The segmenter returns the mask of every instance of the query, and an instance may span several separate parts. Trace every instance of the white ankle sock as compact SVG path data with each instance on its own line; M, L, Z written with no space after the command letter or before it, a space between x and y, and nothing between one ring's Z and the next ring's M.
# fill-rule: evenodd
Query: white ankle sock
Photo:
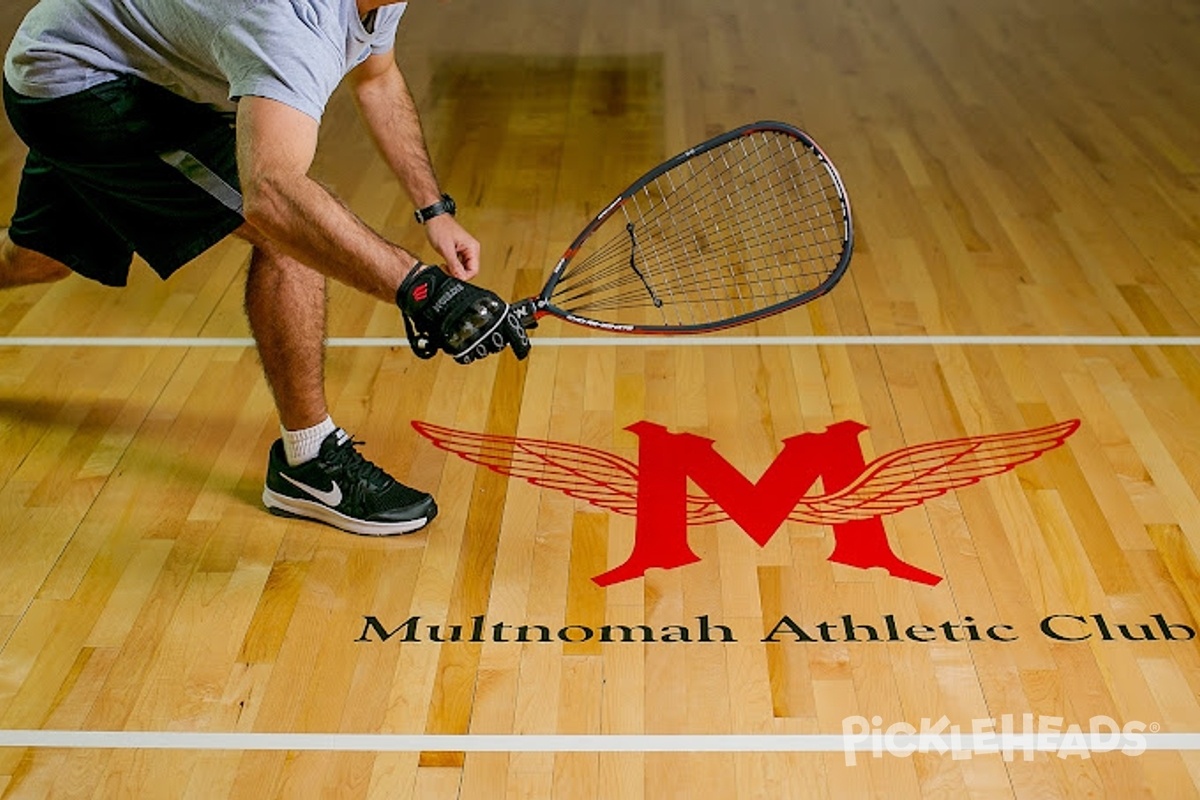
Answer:
M334 432L337 428L330 417L326 416L323 421L311 427L296 431L291 431L281 428L283 445L288 462L290 466L295 466L314 459L319 453L321 444L328 435Z

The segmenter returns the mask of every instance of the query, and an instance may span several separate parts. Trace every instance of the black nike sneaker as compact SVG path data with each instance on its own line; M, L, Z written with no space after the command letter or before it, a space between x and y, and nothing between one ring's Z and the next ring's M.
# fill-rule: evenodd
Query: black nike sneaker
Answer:
M288 464L281 439L275 441L270 452L263 502L272 514L312 519L359 535L382 536L410 533L427 525L438 513L432 496L403 485L358 453L355 447L360 444L339 428L324 439L317 458L294 467Z

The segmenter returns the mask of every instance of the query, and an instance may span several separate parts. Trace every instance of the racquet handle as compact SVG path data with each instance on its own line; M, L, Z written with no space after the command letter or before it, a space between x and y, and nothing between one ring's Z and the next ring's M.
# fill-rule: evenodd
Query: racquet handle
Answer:
M513 314L525 329L532 329L538 327L536 298L527 298L510 304L510 313Z

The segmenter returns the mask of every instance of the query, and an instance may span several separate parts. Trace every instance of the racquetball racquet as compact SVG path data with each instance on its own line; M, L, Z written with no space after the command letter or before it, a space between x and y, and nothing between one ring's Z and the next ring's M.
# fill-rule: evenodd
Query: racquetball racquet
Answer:
M527 328L536 327L538 318L549 315L592 328L624 333L702 333L746 323L804 304L828 292L844 274L853 252L853 231L849 200L838 172L824 152L803 131L779 122L756 122L719 135L668 160L633 183L587 225L557 263L540 294L513 304L513 311Z

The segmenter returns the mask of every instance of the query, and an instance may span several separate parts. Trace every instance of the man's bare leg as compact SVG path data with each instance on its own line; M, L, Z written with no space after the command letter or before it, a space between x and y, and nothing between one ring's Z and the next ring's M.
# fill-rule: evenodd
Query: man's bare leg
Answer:
M328 414L324 390L324 346L326 311L326 278L283 253L268 242L255 236L245 236L254 244L245 291L245 308L268 383L272 391L281 422L287 430L299 430L310 427L324 420Z
M254 245L246 288L246 310L284 430L282 438L272 446L262 501L272 512L312 519L358 534L379 536L409 533L425 526L437 515L437 505L430 494L405 486L356 452L356 444L328 417L323 380L326 297L325 277L292 258L247 226L237 232Z
M0 289L58 281L73 273L67 266L38 252L13 244L9 237L8 228L0 229Z

